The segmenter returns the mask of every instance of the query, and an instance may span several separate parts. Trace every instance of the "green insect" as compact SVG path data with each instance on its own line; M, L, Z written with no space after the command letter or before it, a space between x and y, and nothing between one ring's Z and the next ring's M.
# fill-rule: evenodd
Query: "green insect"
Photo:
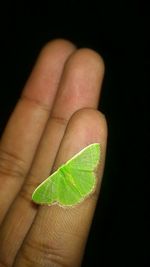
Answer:
M50 205L56 203L61 206L72 206L77 204L81 202L86 198L94 191L96 184L96 176L95 172L100 160L100 144L96 143L91 144L83 149L64 164L61 166L51 175L38 186L33 193L32 198L33 201L38 204L45 204Z

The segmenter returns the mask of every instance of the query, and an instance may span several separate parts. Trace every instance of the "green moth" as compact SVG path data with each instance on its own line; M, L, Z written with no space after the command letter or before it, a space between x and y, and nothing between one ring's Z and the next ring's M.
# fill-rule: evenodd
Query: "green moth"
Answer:
M51 175L38 186L33 193L32 198L33 201L38 204L45 204L50 205L56 203L61 206L71 206L77 204L81 202L86 198L94 191L96 184L96 176L95 172L100 160L100 144L96 143L91 144L83 149L64 164L61 166Z

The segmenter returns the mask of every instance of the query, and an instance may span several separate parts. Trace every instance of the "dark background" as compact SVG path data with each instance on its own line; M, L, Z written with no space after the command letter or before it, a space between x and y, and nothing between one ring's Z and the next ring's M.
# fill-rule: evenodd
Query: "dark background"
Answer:
M149 227L148 216L149 212L148 205L148 197L150 185L147 173L148 161L148 139L149 99L148 95L149 83L149 29L148 25L149 19L149 10L144 1L81 1L77 0L63 1L41 1L38 5L37 1L23 1L6 1L5 6L0 9L4 16L1 22L1 69L0 130L2 131L28 77L40 50L45 43L55 38L66 38L73 42L79 47L89 47L100 53L105 61L106 72L104 82L101 102L99 106L102 112L107 116L109 134L106 165L101 192L84 257L83 267L112 266L126 267L131 266L150 266L149 249L148 245L149 241L148 232Z

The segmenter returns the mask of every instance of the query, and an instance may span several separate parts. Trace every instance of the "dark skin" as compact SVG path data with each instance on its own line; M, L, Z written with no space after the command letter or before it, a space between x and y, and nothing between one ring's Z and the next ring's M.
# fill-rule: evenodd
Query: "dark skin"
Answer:
M100 94L102 81L104 73L104 66L103 61L97 53L89 49L78 49L68 41L62 40L54 40L46 45L42 50L13 113L6 127L0 143L0 221L1 225L0 232L0 267L23 267L27 266L40 267L78 267L81 263L100 188L101 181L104 167L107 133L107 127L105 118L103 114L97 110ZM102 151L101 162L97 172L97 184L95 192L80 204L70 208L63 208L58 205L46 206L39 206L34 204L31 199L32 192L52 171L56 169L63 163L86 146L96 142L100 143Z

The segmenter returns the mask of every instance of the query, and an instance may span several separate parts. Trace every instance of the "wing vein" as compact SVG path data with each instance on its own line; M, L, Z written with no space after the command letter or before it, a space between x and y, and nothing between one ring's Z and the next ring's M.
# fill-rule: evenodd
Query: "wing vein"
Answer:
M68 179L68 181L70 184L71 185L76 189L81 196L83 196L83 195L76 186L74 181L74 183L70 180L72 179ZM63 178L66 185L67 185L66 182L65 176L63 173ZM68 176L69 178L70 174L71 173L66 172L66 173ZM73 180L74 180L73 176L71 176Z

